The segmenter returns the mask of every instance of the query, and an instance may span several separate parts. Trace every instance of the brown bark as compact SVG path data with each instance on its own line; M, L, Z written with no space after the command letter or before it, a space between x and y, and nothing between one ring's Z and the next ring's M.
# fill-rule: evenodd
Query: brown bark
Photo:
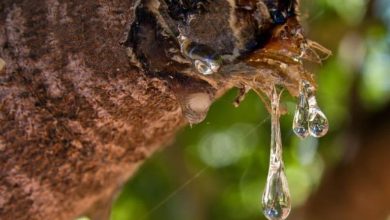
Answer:
M170 141L177 130L185 124L179 101L188 94L207 93L213 98L235 84L238 79L228 80L206 79L208 83L194 76L175 75L169 79L144 73L132 67L126 54L126 49L120 43L124 41L132 20L134 1L113 0L109 1L39 0L35 1L19 0L1 0L0 5L0 58L6 62L6 69L0 77L0 218L5 220L12 219L71 219L86 213L96 219L104 219L113 196L120 187L134 172L143 161L156 150ZM297 69L280 70L284 74L275 74L275 67L256 77L262 83L265 90L275 83L286 85L290 92L296 94L297 82L302 76L296 74ZM268 57L265 66L280 66L280 63L272 63ZM272 44L270 49L279 48ZM300 63L293 66L300 67Z
M7 63L6 72L1 76L0 189L0 219L71 219L86 212L86 210L98 201L109 201L111 196L132 174L143 160L159 147L171 139L176 130L183 124L180 108L175 97L164 81L156 78L149 77L130 66L124 49L119 45L131 18L131 1L98 2L92 1L48 1L1 1L0 6L0 56Z

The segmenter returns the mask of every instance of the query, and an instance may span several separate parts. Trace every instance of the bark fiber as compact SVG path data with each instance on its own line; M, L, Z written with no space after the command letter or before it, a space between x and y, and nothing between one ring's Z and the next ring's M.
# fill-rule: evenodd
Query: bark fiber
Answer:
M172 137L177 129L184 124L180 107L172 91L165 81L155 77L148 76L131 67L124 47L120 44L131 20L133 1L67 1L49 0L25 1L3 0L0 4L0 58L6 62L6 69L1 72L0 80L0 218L4 220L13 219L71 219L87 212L93 207L110 200L115 191L134 173L140 163L159 147L166 144Z
M68 220L87 213L94 219L104 219L112 197L143 161L156 150L170 142L176 131L185 124L179 100L187 94L206 93L213 99L223 93L229 86L218 83L218 87L212 86L208 82L192 76L170 75L169 79L139 71L131 66L123 43L126 39L133 18L135 1L113 0L82 1L70 0L1 0L0 5L0 57L6 64L0 75L0 216L1 220L48 219ZM290 92L296 93L299 75L275 75L264 73L258 80L271 78L263 84L269 86L274 84L268 82L286 83ZM274 65L283 67L279 62Z

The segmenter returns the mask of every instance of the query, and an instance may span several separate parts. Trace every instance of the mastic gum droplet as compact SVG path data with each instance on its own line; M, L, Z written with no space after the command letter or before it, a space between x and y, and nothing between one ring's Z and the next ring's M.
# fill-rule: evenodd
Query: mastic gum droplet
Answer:
M210 75L218 71L219 67L217 67L213 64L215 63L206 63L203 61L199 60L195 60L194 65L198 72L204 75Z
M209 94L205 93L194 93L187 96L182 100L181 99L181 103L183 114L190 124L195 124L199 123L203 121L207 115L207 113L212 102L212 99Z
M324 113L322 112L317 103L316 97L315 96L313 87L308 83L305 83L304 86L305 92L307 96L308 112L308 124L309 134L312 136L317 138L322 137L328 132L329 126L328 120Z
M309 132L311 136L316 137L323 137L328 132L329 126L328 121L324 113L317 107L310 107L309 110Z
M279 96L274 88L272 97L271 126L271 142L270 161L266 185L262 198L263 214L270 220L283 220L287 218L290 212L291 208L290 194L286 174L285 176L284 165L282 155L282 145L280 128L279 113Z
M222 57L218 54L211 48L206 45L193 42L187 38L182 35L179 39L182 54L189 58L193 61L195 67L198 72L204 75L210 75L214 73L218 72L222 64Z
M270 220L283 220L287 218L290 212L291 208L290 195L288 187L287 178L284 171L282 167L274 172L269 173L267 180L267 184L262 198L263 210L264 215Z
M309 109L305 95L302 92L299 97L299 102L297 105L293 121L293 130L295 134L299 137L303 139L307 137L309 135L308 126L308 117Z

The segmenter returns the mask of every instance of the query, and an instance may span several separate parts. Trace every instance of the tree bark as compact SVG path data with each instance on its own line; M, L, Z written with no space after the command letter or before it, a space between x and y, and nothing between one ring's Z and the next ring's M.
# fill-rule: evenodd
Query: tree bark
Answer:
M216 86L192 76L175 75L169 80L156 75L144 73L131 66L125 48L121 44L125 39L133 19L134 1L112 0L85 1L65 0L1 0L0 5L0 57L6 65L0 76L0 218L5 220L12 219L70 219L86 214L95 219L104 219L109 212L105 207L109 207L115 193L145 159L158 149L171 141L176 131L185 124L179 100L187 94L207 93L213 99L233 85L229 83L220 83ZM258 78L270 79L263 84L269 87L274 80L285 85L295 95L300 77L296 75L289 77L285 74L278 78L271 74L265 75Z
M132 15L132 1L11 1L0 2L0 57L6 62L6 69L0 77L0 124L0 219L71 219L87 212L89 208L101 201L109 201L114 193L134 172L142 161L157 149L171 140L174 134L184 123L179 105L172 91L163 80L145 75L130 66L124 49L120 44Z

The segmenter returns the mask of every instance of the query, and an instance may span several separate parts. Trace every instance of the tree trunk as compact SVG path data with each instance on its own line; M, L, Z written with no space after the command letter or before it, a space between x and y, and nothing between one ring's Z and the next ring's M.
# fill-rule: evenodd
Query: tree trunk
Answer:
M0 2L0 57L6 62L6 71L1 75L0 150L0 219L71 219L82 214L99 201L109 201L116 190L132 175L139 165L143 161L158 148L166 144L183 124L180 107L172 91L163 80L145 75L130 66L124 49L120 44L131 16L132 1L58 1L54 0L40 1L9 1Z
M34 1L20 0L1 0L0 5L0 60L5 61L6 67L0 66L0 164L0 218L4 220L19 219L71 219L88 213L94 219L104 219L109 213L110 202L117 191L143 161L155 151L171 141L176 131L185 124L179 100L190 94L207 94L211 99L205 106L196 106L206 111L214 98L233 85L221 83L216 86L192 76L175 75L168 79L145 73L131 66L125 47L121 45L129 31L134 9L134 1L115 0L111 1L39 0ZM285 73L280 79L271 74L262 76L269 87L275 81L286 84L290 92L296 93L299 76L288 77Z

